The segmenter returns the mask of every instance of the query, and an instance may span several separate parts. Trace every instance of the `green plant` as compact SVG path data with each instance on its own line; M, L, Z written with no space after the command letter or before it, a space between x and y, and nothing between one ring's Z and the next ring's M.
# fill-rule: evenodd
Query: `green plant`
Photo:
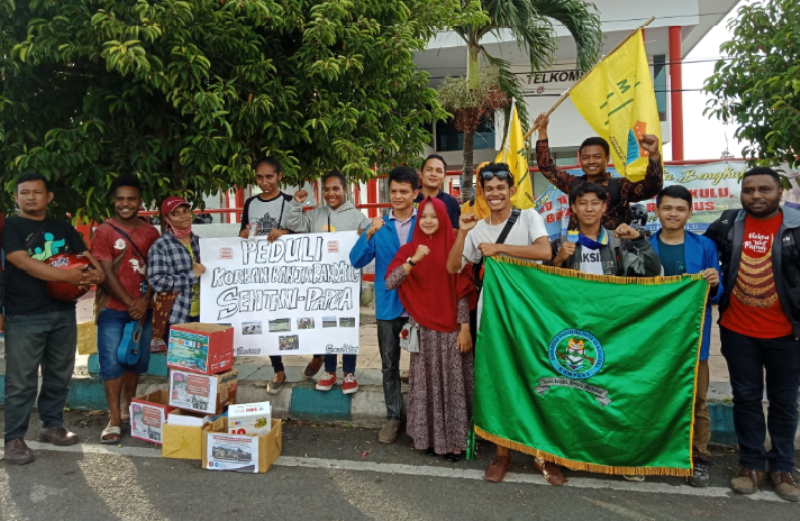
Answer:
M800 4L795 0L776 0L766 3L755 2L740 7L735 18L728 23L733 32L733 39L722 44L720 50L727 58L716 63L714 74L705 81L704 91L714 97L708 102L705 113L723 121L736 123L735 138L745 142L741 153L754 165L773 166L785 161L796 169L800 167L800 132L800 27L795 23L800 17ZM783 177L784 188L790 188L788 178Z
M573 36L577 48L578 68L587 72L596 62L602 43L602 29L596 7L591 3L579 0L483 0L481 4L488 17L486 21L476 23L468 21L453 29L467 44L468 61L466 78L471 90L481 90L481 57L497 72L497 87L509 98L516 98L519 113L523 126L527 127L528 117L524 99L518 82L510 70L510 63L506 60L490 55L480 42L487 34L493 34L500 38L503 30L508 30L520 49L527 54L532 72L546 68L552 63L556 47L556 36L553 21L561 23ZM474 133L468 134L465 130L464 143L464 166L461 183L462 199L469 200L472 196L472 174Z
M429 39L441 29L484 19L476 1L449 0L388 2L384 0L39 0L0 0L4 87L0 102L4 131L0 136L3 148L2 205L11 208L10 191L17 174L27 171L41 171L56 187L55 213L69 212L82 221L102 219L110 210L108 189L119 173L136 172L145 187L145 199L149 204L171 194L180 194L201 205L201 196L252 183L252 163L258 156L273 155L283 163L288 183L313 179L333 167L355 180L374 176L373 168L411 161L431 138L423 126L446 116L428 82L428 75L415 67L412 52L424 49Z

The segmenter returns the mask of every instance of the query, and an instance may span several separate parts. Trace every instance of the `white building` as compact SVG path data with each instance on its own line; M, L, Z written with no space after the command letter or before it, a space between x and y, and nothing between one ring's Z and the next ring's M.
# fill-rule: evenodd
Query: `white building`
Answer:
M662 136L665 143L672 143L672 160L683 160L681 62L694 47L736 4L738 0L672 0L668 2L652 0L627 1L619 0L595 0L604 31L604 53L608 52L631 32L654 15L655 19L645 30L645 45L652 72L662 127ZM576 51L573 39L563 26L557 25L558 47L553 65L547 71L531 71L527 56L509 34L487 35L481 43L490 55L510 60L524 87L530 120L551 107L562 93L575 83L580 76L576 72ZM577 165L577 151L581 141L595 134L568 98L551 116L548 132L550 145L558 165ZM467 51L463 40L454 32L444 32L431 41L426 51L417 53L415 61L422 69L429 71L432 85L437 86L448 76L464 76L466 72ZM463 161L463 136L451 121L437 123L433 129L433 143L425 153L438 153L444 157L450 169L461 170ZM474 163L493 160L502 143L504 122L497 116L494 121L481 126L475 138ZM534 177L536 194L548 185L540 174ZM454 175L445 187L449 191L457 191L458 179Z

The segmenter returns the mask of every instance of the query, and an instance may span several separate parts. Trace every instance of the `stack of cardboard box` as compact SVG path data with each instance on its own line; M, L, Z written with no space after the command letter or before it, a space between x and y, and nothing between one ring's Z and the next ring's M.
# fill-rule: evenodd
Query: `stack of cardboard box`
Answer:
M265 473L280 453L282 430L280 420L272 420L270 403L236 405L238 370L233 367L233 328L214 324L188 323L171 326L167 356L167 365L169 369L169 390L156 392L134 399L131 405L132 436L162 445L162 457L203 460L203 468ZM227 414L232 414L233 425L229 431Z

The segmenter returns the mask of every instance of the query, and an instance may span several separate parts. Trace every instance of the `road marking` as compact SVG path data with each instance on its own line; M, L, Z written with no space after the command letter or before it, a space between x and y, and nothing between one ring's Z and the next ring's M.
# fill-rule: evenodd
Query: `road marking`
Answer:
M444 478L455 478L482 481L484 477L484 470L434 467L347 460L281 456L274 464L278 466L379 473ZM695 488L688 485L673 485L662 483L634 483L598 478L571 477L565 487L608 490L624 492L667 494L711 498L730 498L735 495L729 488L718 487ZM64 447L60 447L45 443L25 440L29 447L34 450L92 454L110 454L127 457L139 457L160 458L160 450L151 448L106 446L93 444L80 444ZM540 474L521 474L509 472L504 479L504 483L516 483L543 486L550 486ZM745 498L758 501L783 502L777 495L771 492L760 491Z

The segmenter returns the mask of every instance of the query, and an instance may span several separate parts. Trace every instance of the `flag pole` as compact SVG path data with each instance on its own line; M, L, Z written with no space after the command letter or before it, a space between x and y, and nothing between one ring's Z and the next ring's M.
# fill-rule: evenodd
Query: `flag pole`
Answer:
M563 93L553 106L544 114L549 117L551 113L555 111L569 95L572 89L581 83L603 60L600 60L585 74L573 85ZM655 20L654 15L644 23L638 27L616 45L605 57L609 56L615 52L640 30L647 26ZM538 129L538 125L535 124L523 137L523 141L525 141Z
M505 162L507 157L508 151L509 146L510 148L510 134L513 121L516 99L512 97L512 104L511 109L509 113L509 118L505 140L503 144L503 157L502 162Z

